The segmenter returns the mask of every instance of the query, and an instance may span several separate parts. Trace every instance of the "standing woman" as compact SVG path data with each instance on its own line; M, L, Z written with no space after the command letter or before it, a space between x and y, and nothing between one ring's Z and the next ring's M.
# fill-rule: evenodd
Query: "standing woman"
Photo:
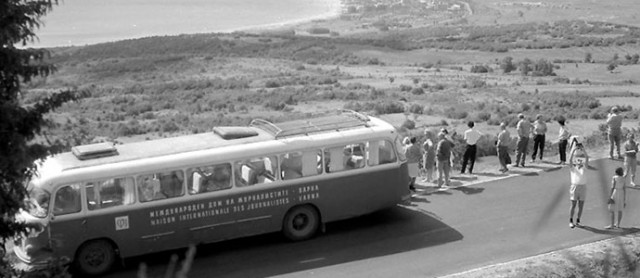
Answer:
M638 152L638 143L634 140L635 136L631 132L627 134L627 141L625 142L623 147L625 155L624 158L624 165L625 169L624 174L625 177L629 176L630 180L630 185L636 187L635 180L637 164L637 160L636 156Z
M423 167L426 174L424 181L429 182L433 182L433 175L435 166L436 152L436 144L434 141L434 133L428 130L425 130L424 135L425 133L425 141L423 144Z
M415 181L419 173L419 163L422 158L422 152L420 147L417 141L416 137L410 137L408 145L405 146L405 154L408 161L408 165L409 175L411 179L410 186L410 190L415 190Z
M560 162L559 164L563 165L566 164L566 151L568 143L568 140L571 135L571 133L570 133L565 125L565 120L566 119L562 118L557 120L557 121L560 126L558 140L558 146L559 150Z

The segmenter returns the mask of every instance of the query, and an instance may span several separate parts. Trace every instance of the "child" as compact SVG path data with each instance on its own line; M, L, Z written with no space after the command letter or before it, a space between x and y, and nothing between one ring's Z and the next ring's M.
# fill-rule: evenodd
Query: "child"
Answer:
M623 210L626 206L626 190L624 172L623 167L619 167L615 170L615 174L612 179L612 183L610 197L608 201L608 208L611 214L611 224L604 229L611 229L615 227L620 227L621 220L623 215ZM615 224L615 213L616 209L618 211L618 215L617 224Z

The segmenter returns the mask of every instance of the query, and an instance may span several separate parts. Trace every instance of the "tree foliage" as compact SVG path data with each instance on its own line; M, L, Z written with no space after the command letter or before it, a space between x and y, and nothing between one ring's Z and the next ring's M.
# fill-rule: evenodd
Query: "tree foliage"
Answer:
M29 82L33 79L48 76L56 70L55 66L47 62L50 53L45 49L28 48L27 44L37 39L35 32L42 24L40 18L48 13L58 1L52 0L22 1L16 0L0 1L0 168L0 238L3 248L5 242L26 229L24 224L16 222L14 217L20 208L24 208L27 191L23 184L36 173L36 161L61 150L62 144L49 142L43 133L49 123L45 118L46 114L65 103L78 98L77 89L62 89L38 100L37 102L26 105L21 102L21 83ZM6 261L3 260L0 269L6 270ZM8 273L0 273L2 277Z

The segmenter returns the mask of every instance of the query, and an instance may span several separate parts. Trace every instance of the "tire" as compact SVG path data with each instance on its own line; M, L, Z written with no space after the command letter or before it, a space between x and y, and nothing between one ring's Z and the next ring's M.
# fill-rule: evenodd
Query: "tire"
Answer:
M79 248L76 254L74 262L76 268L80 273L91 276L100 275L105 273L112 269L117 259L117 255L113 245L109 242L105 240L94 240L85 243Z
M320 218L316 209L310 206L299 206L291 209L285 216L283 222L283 234L289 239L293 241L299 241L308 239L314 236L320 225Z

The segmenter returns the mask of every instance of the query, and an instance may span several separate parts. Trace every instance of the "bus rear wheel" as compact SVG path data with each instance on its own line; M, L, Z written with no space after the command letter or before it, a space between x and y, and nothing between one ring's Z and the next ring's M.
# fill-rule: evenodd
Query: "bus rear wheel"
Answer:
M105 240L94 240L84 243L79 249L75 258L75 265L77 270L84 274L93 276L103 274L107 272L112 268L116 261L117 257L114 247L111 243Z
M283 232L286 237L294 241L306 240L314 236L320 225L320 220L319 215L315 208L308 206L299 206L291 209L286 215L283 222Z

